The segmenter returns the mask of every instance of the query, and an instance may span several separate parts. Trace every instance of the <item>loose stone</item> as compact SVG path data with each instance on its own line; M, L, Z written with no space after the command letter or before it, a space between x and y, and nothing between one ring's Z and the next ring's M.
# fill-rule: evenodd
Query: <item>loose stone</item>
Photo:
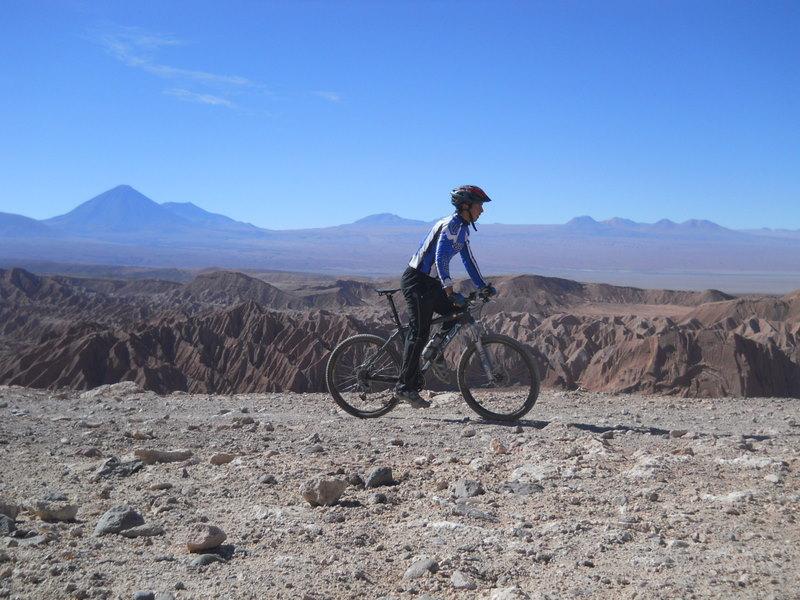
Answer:
M393 485L395 483L393 477L391 467L383 466L374 469L370 472L365 482L365 488L369 489L370 488Z
M0 514L0 537L4 537L12 535L16 529L15 521L10 517L4 514Z
M141 537L150 537L164 535L165 531L162 526L155 524L146 524L137 526L122 530L119 532L122 536L130 538Z
M463 572L457 570L452 573L451 579L451 584L453 588L458 589L473 590L477 588L477 585L466 576Z
M452 487L453 494L456 498L463 499L477 496L484 493L484 489L482 485L479 481L462 479L455 482Z
M493 438L490 442L489 447L490 451L495 454L500 455L504 455L509 453L508 449L502 441L497 438Z
M227 464L231 462L236 458L236 454L224 453L218 453L211 456L210 463L217 466Z
M31 507L36 516L45 521L75 521L79 507L75 504L70 503L67 499L66 495L61 492L56 491L47 493L40 498L31 502Z
M430 573L436 573L440 566L433 560L427 557L423 557L415 561L405 572L402 579L410 580L419 578Z
M94 531L94 536L100 536L112 533L119 533L124 530L139 526L144 525L145 521L142 515L128 505L120 505L108 510L101 518L97 524Z
M0 514L6 515L12 519L16 519L19 511L19 507L14 503L11 502L4 498L0 497Z
M161 463L176 462L186 460L192 457L192 452L188 450L172 450L140 449L134 450L134 456L145 464L149 465L157 463Z
M193 567L200 567L209 565L213 563L218 562L224 563L227 562L225 559L215 554L201 554L191 561L190 565Z
M489 595L490 600L527 600L531 597L518 587L512 586L513 587L499 588L492 589L490 596Z
M144 462L140 460L135 460L123 462L117 457L110 457L97 469L90 479L91 482L97 482L103 479L113 477L127 477L137 472L143 468Z
M301 497L305 500L312 506L329 506L335 504L344 492L348 484L342 479L319 476L306 481L301 485L299 490Z
M226 532L216 526L202 523L193 525L187 536L186 543L188 551L192 553L200 552L220 546L227 538Z

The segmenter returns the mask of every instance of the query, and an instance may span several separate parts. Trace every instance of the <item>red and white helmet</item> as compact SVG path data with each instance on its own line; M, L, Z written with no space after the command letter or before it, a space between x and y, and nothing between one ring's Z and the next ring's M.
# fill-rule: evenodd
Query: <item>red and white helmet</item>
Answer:
M457 208L466 203L470 205L477 202L490 202L491 200L485 192L480 187L472 185L464 185L453 189L451 193L451 203Z

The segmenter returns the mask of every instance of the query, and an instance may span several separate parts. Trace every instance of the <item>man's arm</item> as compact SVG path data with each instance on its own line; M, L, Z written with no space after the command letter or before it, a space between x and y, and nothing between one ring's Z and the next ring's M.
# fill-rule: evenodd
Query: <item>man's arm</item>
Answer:
M448 233L448 225L444 225L437 241L435 257L435 261L439 278L446 294L450 296L453 292L452 282L449 271L449 263L453 253L454 255L452 241Z
M467 239L460 253L466 269L471 279L477 288L483 288L487 285L478 267L470 247L469 239Z

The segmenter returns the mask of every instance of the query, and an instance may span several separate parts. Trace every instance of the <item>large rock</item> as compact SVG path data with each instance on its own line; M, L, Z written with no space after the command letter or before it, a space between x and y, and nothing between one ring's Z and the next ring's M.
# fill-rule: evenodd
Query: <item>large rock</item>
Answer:
M300 487L299 491L304 500L313 506L329 506L335 504L342 495L348 486L348 482L342 479L318 476L303 483Z
M226 533L217 526L201 523L192 526L187 535L186 542L187 548L190 553L196 553L215 548L221 545L227 538Z
M187 460L193 456L192 452L188 450L168 450L146 449L135 449L134 456L145 464L149 465L157 463L162 463L177 462Z
M31 501L31 508L35 515L44 521L54 522L55 521L75 521L79 507L69 501L64 493L59 491L46 492L41 498Z
M94 536L99 536L111 533L119 533L124 530L139 526L144 525L145 521L141 514L129 506L124 505L114 507L106 512L101 518L97 524L94 531Z

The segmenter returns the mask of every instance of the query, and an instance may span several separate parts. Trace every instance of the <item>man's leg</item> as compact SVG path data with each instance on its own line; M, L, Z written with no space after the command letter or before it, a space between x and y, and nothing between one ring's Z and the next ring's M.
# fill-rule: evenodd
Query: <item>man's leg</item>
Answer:
M440 287L433 291L433 310L440 315L445 316L455 313L458 309L454 306L442 288ZM443 326L442 330L446 332L454 326L456 322L452 321Z
M409 390L416 389L416 384L419 374L419 358L428 339L433 312L433 305L430 294L426 293L424 286L416 282L409 287L404 286L402 291L407 303L409 316L409 328L406 335L402 367L399 378L401 387Z

